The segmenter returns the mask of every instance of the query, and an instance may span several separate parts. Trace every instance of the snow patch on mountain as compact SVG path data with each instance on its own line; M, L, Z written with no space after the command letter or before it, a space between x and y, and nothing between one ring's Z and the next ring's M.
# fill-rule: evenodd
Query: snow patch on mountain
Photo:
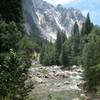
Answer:
M57 32L59 31L63 31L61 30L65 31L66 35L69 36L70 36L71 31L73 26L76 21L77 21L78 24L80 28L81 28L83 21L84 23L85 18L79 10L72 8L68 8L68 9L63 7L62 5L57 5L56 7L52 5L45 1L41 0L24 0L23 2L24 8L24 12L25 10L24 14L26 21L26 29L28 32L32 32L33 30L33 32L37 30L39 30L39 31L43 38L47 38L49 40L55 40L56 38ZM35 26L35 27L33 26L34 24ZM34 28L36 27L37 29Z

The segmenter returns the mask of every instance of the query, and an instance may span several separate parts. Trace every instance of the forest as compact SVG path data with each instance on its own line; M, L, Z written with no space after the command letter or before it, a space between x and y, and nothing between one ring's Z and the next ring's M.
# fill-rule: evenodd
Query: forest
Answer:
M85 71L84 73L84 77L86 81L84 85L84 89L88 91L94 91L96 95L100 96L100 26L94 25L93 24L88 13L85 21L82 26L82 28L80 31L78 25L76 21L74 25L70 37L66 37L66 35L64 31L58 31L57 36L55 43L53 43L50 41L42 39L41 40L39 36L35 37L32 37L28 35L25 29L24 25L24 21L22 4L22 0L2 0L0 3L0 100L25 100L25 98L27 98L28 93L33 87L33 85L25 86L25 80L26 80L28 76L27 75L28 69L31 65L32 61L32 56L34 52L38 53L40 55L39 60L40 64L44 66L48 66L57 65L67 69L68 70L70 70L71 66L76 65L82 65ZM32 32L35 34L37 33Z

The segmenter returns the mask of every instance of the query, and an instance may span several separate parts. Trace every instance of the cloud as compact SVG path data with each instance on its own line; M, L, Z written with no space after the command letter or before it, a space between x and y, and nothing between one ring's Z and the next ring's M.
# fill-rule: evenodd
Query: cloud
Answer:
M69 3L76 0L43 0L46 1L54 5L61 4L63 4L61 5Z

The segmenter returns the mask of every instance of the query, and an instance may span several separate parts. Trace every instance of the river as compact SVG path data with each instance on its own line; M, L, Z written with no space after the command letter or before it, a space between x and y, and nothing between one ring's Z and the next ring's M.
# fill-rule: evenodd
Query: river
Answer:
M76 99L74 98L79 98L82 93L82 89L79 87L78 86L84 82L82 75L83 77L83 71L84 71L81 66L74 66L69 70L65 70L60 67L62 66L47 66L45 67L35 62L34 63L33 61L32 66L29 70L29 80L31 80L34 85L34 89L31 90L33 91L29 93L29 96L30 100L78 100L80 99Z

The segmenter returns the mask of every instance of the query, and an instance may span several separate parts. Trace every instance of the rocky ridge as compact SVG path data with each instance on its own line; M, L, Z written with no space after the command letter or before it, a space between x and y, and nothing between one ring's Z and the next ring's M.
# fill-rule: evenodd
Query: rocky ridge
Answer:
M56 7L52 5L45 1L41 0L24 0L23 4L24 8L25 24L26 28L28 33L32 34L32 32L34 32L38 34L41 34L41 37L46 38L49 40L55 40L56 38L56 34L57 32L62 30L65 31L67 36L70 36L71 31L73 26L76 20L78 23L80 28L81 28L83 21L84 23L85 18L79 10L72 8L65 8L61 5L57 5Z

